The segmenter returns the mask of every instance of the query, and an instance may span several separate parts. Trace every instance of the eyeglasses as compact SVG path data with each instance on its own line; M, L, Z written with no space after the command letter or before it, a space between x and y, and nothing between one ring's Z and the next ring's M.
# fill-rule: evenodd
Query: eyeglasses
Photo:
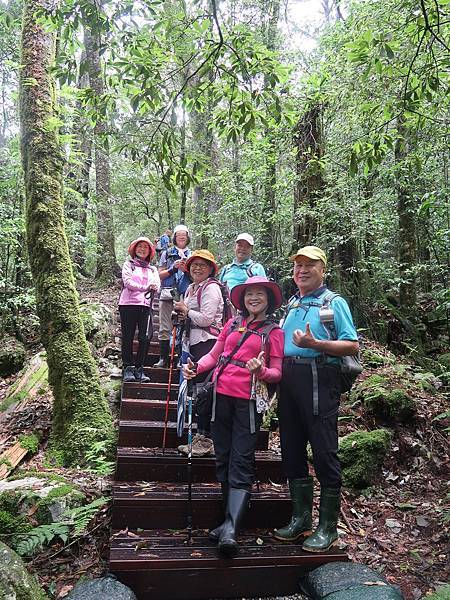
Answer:
M205 269L210 268L208 264L204 263L193 262L192 264L191 262L191 268L196 268Z

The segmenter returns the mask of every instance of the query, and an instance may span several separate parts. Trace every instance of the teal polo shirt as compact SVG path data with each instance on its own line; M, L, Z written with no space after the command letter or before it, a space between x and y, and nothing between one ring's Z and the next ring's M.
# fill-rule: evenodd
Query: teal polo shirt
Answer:
M328 290L323 287L306 296L302 297L298 294L291 299L288 305L290 309L282 325L285 335L284 356L297 356L308 358L321 356L321 353L309 348L301 348L295 345L292 340L293 332L298 329L305 333L307 323L309 323L311 331L316 339L325 340L333 339L325 327L320 321L319 314L320 306L311 306L310 304L323 304L323 299ZM334 312L334 323L335 333L338 340L358 341L357 333L348 304L344 298L337 296L332 300L330 305ZM339 363L339 357L328 357L327 362Z
M249 258L244 263L239 263L235 260L231 263L223 267L219 275L219 280L227 285L230 291L237 285L244 283L248 279L249 275L247 272L251 266L251 276L266 276L265 271L263 266Z

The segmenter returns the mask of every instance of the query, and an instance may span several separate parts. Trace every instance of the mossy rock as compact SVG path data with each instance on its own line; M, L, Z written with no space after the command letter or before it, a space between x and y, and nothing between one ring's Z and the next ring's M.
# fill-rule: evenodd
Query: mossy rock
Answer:
M86 338L95 348L99 348L107 342L110 336L110 327L113 321L113 316L111 310L106 306L100 303L93 303L89 304L84 304L80 305L80 312L84 327Z
M122 380L106 380L101 380L101 385L105 395L105 397L110 405L116 404L120 402L122 385Z
M51 490L47 497L39 499L36 503L36 508L35 517L39 524L48 524L60 521L66 511L83 505L85 499L85 495L70 484L64 484Z
M440 355L437 360L437 361L446 371L450 371L450 353L446 353L441 355Z
M343 485L353 488L360 489L370 486L374 483L380 472L384 460L390 446L391 438L390 432L384 429L379 429L370 432L366 431L357 431L350 434L341 439L338 453L342 468Z
M389 382L388 378L378 374L374 374L357 383L352 389L350 396L350 401L353 403L358 401L364 403L365 396L369 393L373 393L374 390L383 391L383 393L387 393Z
M35 600L47 600L48 598L33 576L28 572L24 563L17 553L0 541L0 599Z
M24 345L14 337L5 334L0 341L0 376L7 376L17 372L24 366L26 355L26 351Z
M41 525L60 521L63 514L68 510L82 505L85 499L85 495L70 483L64 480L62 482L48 477L38 477L34 476L13 479L0 483L0 508L12 518L5 515L3 521L6 527L12 524L11 518L17 520L16 530L22 526L22 519L27 518L29 514L33 514L33 525L37 523ZM27 520L28 525L32 523Z
M437 362L437 370L433 370L434 373L438 375L442 382L446 385L450 385L450 353L446 353L439 356Z
M360 401L369 413L376 418L391 422L398 422L402 423L410 421L414 416L416 412L416 404L413 398L405 391L400 388L391 389L389 380L387 377L379 375L372 375L356 386L351 395L351 401Z
M427 600L450 600L450 585L443 585L445 586L439 588L432 594L428 596L427 594L426 599Z
M387 392L383 392L379 389L367 395L364 399L364 405L369 413L376 417L387 421L404 423L410 421L416 413L416 402L405 391L399 388L395 388Z

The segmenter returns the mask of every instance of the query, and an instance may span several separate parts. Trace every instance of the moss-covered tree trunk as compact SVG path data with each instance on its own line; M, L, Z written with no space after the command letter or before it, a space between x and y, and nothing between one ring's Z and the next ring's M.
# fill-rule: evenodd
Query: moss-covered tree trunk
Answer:
M95 158L97 217L97 246L98 256L96 276L105 281L113 281L117 268L117 264L115 252L114 225L110 189L110 165L106 121L102 118L98 118L94 128ZM84 30L84 40L87 68L90 86L99 103L104 93L104 85L100 55L100 32L98 27L93 28L87 18ZM100 8L96 5L94 13Z
M82 325L64 225L62 187L63 158L54 124L55 112L55 99L53 83L49 72L54 60L55 36L45 31L37 21L37 12L48 8L47 0L26 0L24 4L20 93L21 147L26 193L26 224L29 258L35 286L42 341L47 353L49 380L54 397L51 443L65 464L81 464L86 452L96 440L111 440L112 421L109 409L101 389L97 369L88 347Z
M293 251L300 247L314 242L318 229L318 225L315 211L316 201L325 186L318 161L323 157L323 141L321 121L321 107L316 105L309 108L298 123L295 134L296 154L296 184L294 190L294 230Z

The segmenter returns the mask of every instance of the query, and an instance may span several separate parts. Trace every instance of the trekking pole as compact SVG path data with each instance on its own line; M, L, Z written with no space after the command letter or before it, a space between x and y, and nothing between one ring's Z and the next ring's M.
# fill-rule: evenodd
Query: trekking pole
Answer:
M187 522L188 544L192 542L193 513L192 508L192 423L193 403L192 399L193 393L193 380L188 380L187 398L188 400L188 455L187 470L188 492Z
M174 359L175 348L176 342L176 335L177 325L175 324L172 331L172 341L170 359L169 365L168 386L166 402L165 419L163 435L162 451L164 455L166 443L168 422L169 406L171 390L172 379Z

